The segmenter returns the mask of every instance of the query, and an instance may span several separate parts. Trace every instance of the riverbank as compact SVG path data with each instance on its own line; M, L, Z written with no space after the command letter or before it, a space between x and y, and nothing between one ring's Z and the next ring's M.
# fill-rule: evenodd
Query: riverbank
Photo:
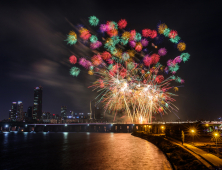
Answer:
M147 140L155 145L164 152L166 156L169 161L175 170L179 170L196 169L209 169L201 163L197 158L190 153L179 146L174 144L169 141L165 139L165 137L160 135L156 136L152 135L148 135L141 132L133 132L132 135L143 138L143 139Z
M191 144L189 145L194 145L196 147L205 151L210 154L212 154L222 159L222 142L220 138L217 141L217 145L215 139L216 138L213 138L212 134L200 134L202 135L197 135L193 138L192 136L188 135L185 136L184 143ZM175 135L173 136L169 136L172 138L178 140L176 141L181 141L181 136L179 135Z

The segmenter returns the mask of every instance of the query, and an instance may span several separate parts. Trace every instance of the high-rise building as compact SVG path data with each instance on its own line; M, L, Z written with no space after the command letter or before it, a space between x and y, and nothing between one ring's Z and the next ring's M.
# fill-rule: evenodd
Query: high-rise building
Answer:
M43 112L42 117L42 119L50 119L51 115L51 113L49 112Z
M94 108L95 112L94 111L95 116L95 119L104 119L104 114L102 108L98 107L100 106L95 106L95 110Z
M35 87L34 90L34 99L33 114L33 119L41 119L42 113L42 88L40 85L39 87Z
M29 106L27 112L28 119L31 120L33 117L33 106Z
M23 120L24 118L23 105L22 101L18 101L17 106L17 118L15 118L19 121Z
M9 120L11 120L11 110L9 110Z
M62 118L66 118L67 115L66 114L67 106L61 106L61 116Z
M70 115L73 119L74 113L73 111L70 111Z
M9 119L12 121L16 121L17 117L16 112L17 114L17 102L12 102L11 109L8 111L10 111L9 115Z
M101 120L105 118L104 116L103 109L97 105L96 104L94 100L92 103L91 101L91 106L93 107L90 108L92 113L91 112L90 116L92 119Z
M24 119L28 118L27 112L23 112L24 118Z

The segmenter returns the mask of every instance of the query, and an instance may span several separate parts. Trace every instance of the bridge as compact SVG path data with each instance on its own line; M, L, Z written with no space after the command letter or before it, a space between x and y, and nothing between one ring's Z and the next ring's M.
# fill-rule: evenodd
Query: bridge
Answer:
M61 124L31 124L24 122L0 122L0 131L14 131L29 132L33 131L38 132L116 132L131 133L134 131L148 131L151 133L161 133L166 130L180 130L193 125L197 124L201 126L203 130L205 128L218 129L220 125L221 127L222 125L222 121L204 121L200 122L196 121L179 121L177 122L152 122L152 124L133 124L129 122L121 123L73 123L65 124L67 123Z

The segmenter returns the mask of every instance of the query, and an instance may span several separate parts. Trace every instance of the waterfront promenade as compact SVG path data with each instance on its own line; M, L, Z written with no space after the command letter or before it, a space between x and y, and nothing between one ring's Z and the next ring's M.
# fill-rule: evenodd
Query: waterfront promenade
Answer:
M166 137L164 133L162 134L151 134L145 131L135 131L137 132L133 132L133 135L146 139L161 148L162 152L163 150L167 156L168 154L168 159L170 159L175 168L179 165L180 166L184 163L186 164L187 159L185 155L186 155L186 151L192 155L199 161L208 169L213 170L217 169L218 170L222 170L222 159L219 158L219 155L215 155L205 151L204 150L197 147L192 144L187 142L182 144L182 142L171 137L167 136ZM167 144L167 143L171 143L172 145ZM182 149L184 150L182 151L178 151ZM197 142L196 144L199 146ZM178 152L177 154L174 152ZM177 155L176 157L174 156ZM177 162L179 161L180 163Z
M170 138L166 139L173 143L180 146L181 147L192 152L193 155L199 160L207 167L211 169L213 167L221 167L222 170L222 159L221 159L218 157L203 150L196 147L192 145L187 143L181 144L181 141L175 140L177 139Z

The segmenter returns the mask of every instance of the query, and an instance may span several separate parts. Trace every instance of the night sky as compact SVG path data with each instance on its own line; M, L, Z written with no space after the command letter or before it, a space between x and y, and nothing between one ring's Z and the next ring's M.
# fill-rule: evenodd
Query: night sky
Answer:
M88 16L95 15L102 21L112 20L117 22L121 19L126 19L128 22L128 28L140 31L145 28L156 29L156 25L161 21L167 24L169 28L177 30L178 34L187 45L187 51L191 55L190 59L185 63L180 64L180 68L176 75L177 75L185 80L184 87L179 88L177 100L174 104L180 109L176 114L171 113L167 116L164 116L164 120L177 120L177 116L182 120L196 120L200 119L212 120L216 119L222 115L221 108L222 99L220 90L222 86L221 65L222 58L221 53L221 31L222 27L221 20L222 12L219 1L180 1L104 1L83 0L79 1L31 1L12 2L7 4L1 1L0 8L0 66L1 70L0 75L1 80L0 87L0 120L8 118L8 111L13 101L23 101L25 112L28 107L33 105L34 91L34 87L42 85L43 89L43 111L48 111L52 113L59 114L61 105L67 105L68 109L78 113L81 112L90 112L89 107L90 100L94 99L97 94L87 87L95 80L95 76L89 76L84 68L77 78L69 75L69 70L71 67L68 60L70 55L74 54L80 56L84 56L90 54L89 49L83 46L70 46L66 44L65 39L70 30L74 30L77 24L87 25ZM175 48L175 54L170 58L173 58L180 54Z

